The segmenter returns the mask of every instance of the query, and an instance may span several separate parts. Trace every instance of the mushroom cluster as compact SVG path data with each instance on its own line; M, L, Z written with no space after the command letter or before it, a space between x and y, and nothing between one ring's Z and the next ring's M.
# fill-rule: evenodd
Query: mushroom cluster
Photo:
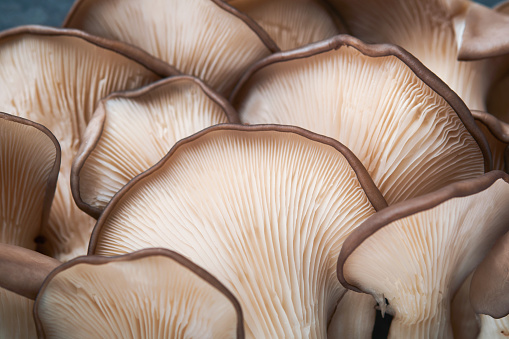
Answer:
M375 335L393 338L489 338L509 336L509 88L509 12L507 3L491 9L467 0L77 0L61 28L23 26L0 33L0 338L370 338Z

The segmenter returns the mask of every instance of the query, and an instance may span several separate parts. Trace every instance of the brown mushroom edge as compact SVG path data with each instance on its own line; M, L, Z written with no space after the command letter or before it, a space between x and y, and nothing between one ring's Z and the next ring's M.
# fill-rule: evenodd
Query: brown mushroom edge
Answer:
M340 282L344 287L360 293L366 293L359 288L348 283L343 274L343 266L348 258L362 242L384 227L395 221L435 207L451 199L463 197L479 193L491 187L497 180L502 179L509 184L509 175L501 171L492 171L482 176L474 179L466 180L452 184L434 192L415 198L395 204L381 211L376 213L370 217L356 229L355 229L345 241L338 258L337 271L337 276Z
M163 79L138 89L113 93L100 100L97 109L88 125L79 150L73 161L70 178L72 195L77 206L83 211L97 220L103 211L86 203L81 199L80 190L80 173L85 163L97 145L102 134L106 117L106 113L104 107L106 101L116 98L135 98L143 96L157 88L181 81L190 81L199 86L203 93L219 106L223 109L229 123L236 124L240 124L239 116L237 112L226 99L197 78L189 75L180 75Z
M46 278L43 283L35 300L34 307L34 318L38 335L41 338L46 338L43 326L40 320L38 311L40 300L40 296L43 295L46 288L53 278L62 271L79 264L100 265L115 262L131 261L152 256L163 256L171 259L188 269L222 293L225 297L231 301L237 313L237 338L241 339L245 336L244 332L243 315L240 304L232 293L220 282L213 276L205 270L179 254L170 250L161 248L150 248L119 256L113 257L91 256L85 256L79 257L63 264L54 269Z
M220 0L209 0L223 10L233 15L242 21L256 34L266 47L271 53L277 52L280 50L278 46L268 34L261 26L248 16L229 5L225 2ZM80 16L79 12L87 0L77 0L73 5L70 10L63 22L62 27L69 27L76 16Z
M487 141L481 130L477 127L470 111L458 95L436 75L422 64L418 59L401 47L391 44L367 44L356 38L348 35L339 35L332 38L319 42L311 44L301 48L289 51L276 53L261 60L250 67L244 74L233 90L229 100L235 107L238 105L237 96L241 91L242 87L246 84L255 73L267 66L277 63L310 57L319 54L339 49L344 46L354 48L364 55L371 57L383 57L394 56L406 64L415 75L429 87L445 100L455 111L467 130L472 136L477 143L483 155L485 172L492 170L492 155Z
M504 152L504 170L509 174L509 124L502 121L498 119L494 116L486 112L478 110L470 110L475 120L485 126L493 136L495 138L502 143L508 144L507 145Z
M83 40L96 46L117 53L143 66L154 73L163 78L170 76L182 74L181 72L163 61L152 56L140 48L119 41L115 41L100 37L98 37L76 29L58 28L35 25L28 25L18 27L0 32L0 41L19 35L29 34L28 35L50 36L59 37L57 36L71 37Z
M44 200L42 208L41 224L40 229L46 228L50 212L51 205L55 194L56 186L60 168L61 160L61 150L60 145L56 138L49 129L42 125L34 122L30 120L5 113L0 112L0 119L14 122L29 126L37 129L46 135L52 141L55 146L55 162L51 170L46 187L46 191L44 195Z
M217 131L229 131L258 132L270 131L282 133L293 133L313 141L321 143L334 148L342 154L355 172L361 186L365 192L368 199L376 211L382 210L388 206L383 196L374 183L372 179L360 161L347 147L335 140L295 126L277 125L248 125L222 124L209 127L176 143L172 149L156 164L146 171L140 174L131 180L118 192L114 196L105 208L93 230L89 246L88 254L91 255L95 254L97 243L101 236L102 228L110 212L114 210L116 205L129 190L141 182L148 180L152 174L162 168L167 161L171 161L172 155L182 146L192 142L209 133Z

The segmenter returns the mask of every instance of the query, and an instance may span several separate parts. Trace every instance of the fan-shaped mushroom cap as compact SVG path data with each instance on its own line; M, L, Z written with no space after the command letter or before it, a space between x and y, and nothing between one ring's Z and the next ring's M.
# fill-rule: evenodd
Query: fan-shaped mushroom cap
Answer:
M450 321L450 304L452 296L469 274L480 262L497 239L509 229L509 175L499 171L493 171L481 177L453 184L433 193L397 204L377 213L356 229L345 242L338 260L338 277L345 287L372 294L382 306L385 297L389 301L390 312L394 315L389 336L395 338L447 338L453 336Z
M60 147L55 137L43 126L28 120L0 112L0 243L35 249L36 245L35 240L47 223L51 204L54 195L60 162ZM0 338L27 338L35 336L35 326L32 316L32 309L33 301L0 287ZM14 273L5 268L4 256L0 254L0 279L10 278Z
M156 73L167 75L172 71L158 64L155 59L133 47L91 36L80 31L28 26L0 33L0 109L42 124L51 130L57 138L62 149L62 159L55 197L50 214L49 227L42 233L52 247L45 249L60 259L72 257L85 251L94 220L78 209L73 202L69 183L72 159L78 150L82 135L99 99L114 91L136 88L160 78Z
M217 338L244 338L242 312L237 300L217 279L179 254L163 249L149 249L113 258L91 256L78 258L58 267L48 276L37 297L34 307L34 313L40 338Z
M494 116L488 113L476 110L472 110L471 112L475 120L477 125L481 130L485 136L490 146L490 149L492 153L493 164L493 168L499 170L504 170L509 173L509 124L505 124Z
M372 296L366 294L347 291L341 299L331 320L328 328L327 337L332 339L341 338L369 339L373 337L373 332L376 316L376 302Z
M493 8L496 12L508 15L509 13L509 1L501 1Z
M63 26L80 29L95 35L126 42L138 46L183 72L200 78L213 88L224 94L228 94L248 66L258 60L277 50L277 46L256 23L227 4L219 0L133 0L129 1L107 0L77 0L65 21Z
M495 245L477 268L473 276L470 288L470 297L472 305L476 313L485 314L489 315L495 318L501 318L509 315L509 233L497 241ZM509 218L505 221L509 224Z
M0 242L32 249L36 247L35 239L47 223L51 204L53 199L60 163L60 147L57 140L50 131L43 126L28 120L0 112L0 241Z
M292 336L325 337L329 320L339 299L344 291L334 277L336 259L343 240L358 224L386 204L358 159L342 145L331 139L289 126L259 126L219 125L208 129L178 143L158 164L134 179L117 193L100 217L91 239L90 254L114 255L152 246L165 247L183 254L215 276L236 295L243 309L247 335L255 338Z
M319 1L311 0L233 0L227 2L232 6L247 14L257 22L271 37L281 50L288 50L326 39L338 34L346 32L336 26L333 18L324 6Z
M74 198L82 210L97 218L114 194L130 180L159 161L177 141L212 125L229 122L238 122L238 117L236 112L227 101L196 78L185 76L171 77L138 90L113 94L101 101L87 130L82 146L75 159L71 176Z
M254 65L246 74L234 93L232 101L238 109L242 122L250 124L269 123L296 125L339 140L352 150L362 162L390 204L436 190L444 185L483 174L490 165L490 156L487 143L461 99L433 74L408 53L398 47L390 45L367 45L350 36L339 36L296 50L275 54Z

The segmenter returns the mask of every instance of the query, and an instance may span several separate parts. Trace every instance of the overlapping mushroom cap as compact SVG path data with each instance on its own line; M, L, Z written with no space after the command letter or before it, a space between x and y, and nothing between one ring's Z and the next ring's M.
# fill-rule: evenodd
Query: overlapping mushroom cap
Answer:
M232 0L227 2L234 7L245 13L255 20L271 37L281 50L287 50L307 45L307 44L326 39L338 34L347 32L341 26L337 28L334 18L321 1L317 0Z
M76 2L65 21L64 26L80 29L95 35L126 42L142 48L158 58L174 66L182 72L200 78L211 87L224 94L228 94L249 65L278 49L266 33L253 21L223 1L217 0L136 0L126 1L110 0L104 1L82 0Z
M41 338L213 338L244 338L242 314L238 301L217 279L179 254L163 249L148 249L114 258L108 258L93 256L79 258L58 267L46 279L37 297L34 309L38 332Z
M135 91L113 94L101 101L88 128L81 148L75 158L71 175L71 183L75 200L84 211L97 218L114 194L131 179L155 164L165 155L176 142L205 128L216 124L229 122L234 123L238 122L237 113L226 100L196 78L188 76L175 76Z
M14 245L32 249L36 249L36 238L47 224L50 208L54 194L60 163L60 148L56 139L46 128L31 121L0 112L0 243ZM33 337L35 333L35 325L32 318L32 308L33 302L24 297L15 294L0 287L0 338L14 338ZM0 260L0 275L11 275L2 266Z
M382 306L388 301L389 312L394 315L389 336L396 338L425 338L432 337L447 338L453 336L450 321L450 304L452 296L469 274L481 261L498 238L509 230L509 175L499 171L493 171L481 177L453 184L430 194L394 205L376 214L355 230L345 242L338 261L338 277L344 286L372 294Z
M433 191L449 183L478 176L484 173L484 169L489 169L491 160L487 144L461 99L416 59L400 48L390 45L367 45L350 36L338 36L331 39L292 51L275 54L254 65L244 77L233 95L233 103L238 109L241 121L248 124L271 123L296 125L333 138L345 144L362 162L390 204Z
M504 123L492 115L483 111L472 110L471 112L478 126L485 136L490 146L490 149L492 153L493 163L493 169L499 170L503 170L509 173L509 124Z
M90 254L111 255L131 252L140 248L156 246L169 248L186 256L218 278L238 299L243 308L247 335L253 337L271 337L288 335L325 337L328 321L343 290L335 278L335 264L343 239L365 218L387 205L358 160L343 146L333 140L294 127L221 125L208 129L178 143L161 162L129 183L114 197L101 216L92 236Z
M62 149L62 160L55 198L50 215L49 226L43 233L50 246L45 250L62 259L67 259L84 253L93 224L93 220L77 208L73 202L69 182L72 161L80 145L82 135L99 99L114 91L135 88L159 79L159 75L168 75L175 71L134 47L91 36L85 33L72 30L63 30L33 26L27 26L3 32L0 36L0 110L35 121L45 126L55 134Z

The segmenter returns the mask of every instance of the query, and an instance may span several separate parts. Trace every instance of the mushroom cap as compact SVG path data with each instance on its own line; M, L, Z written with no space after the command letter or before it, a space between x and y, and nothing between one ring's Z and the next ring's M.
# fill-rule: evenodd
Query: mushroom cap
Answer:
M219 123L238 122L237 113L226 100L196 78L188 76L178 76L165 79L137 90L112 94L100 102L83 138L83 143L74 161L71 176L71 184L75 201L80 208L97 219L114 194L130 180L158 162L176 142L205 128Z
M375 214L355 230L345 241L338 260L338 278L345 287L372 294L380 305L385 304L384 299L388 300L390 313L395 314L391 327L390 336L419 337L443 337L452 335L449 310L452 296L469 274L481 261L498 237L509 230L509 175L500 171L493 171L481 177L456 183L435 192L391 206Z
M477 339L489 339L498 338L503 339L509 337L509 316L503 317L505 318L495 319L486 315L479 315L480 323L481 330Z
M45 281L37 297L33 311L40 338L244 338L241 307L234 296L214 277L179 254L165 249L147 249L119 257L109 258L94 256L80 257L56 268Z
M296 125L333 138L345 144L362 162L390 204L430 192L453 182L482 175L491 165L491 157L485 137L477 127L467 107L455 93L411 55L399 47L391 45L368 45L352 37L343 35L296 50L274 54L254 65L244 76L230 99L239 112L241 121L248 124L269 123Z
M499 239L475 271L470 286L470 301L476 313L481 314L485 314L497 319L505 317L509 314L509 232ZM509 218L505 221L509 224Z
M60 144L62 151L61 166L54 200L49 217L49 227L45 229L43 235L48 240L44 251L63 259L84 253L93 225L93 219L78 209L73 202L69 181L72 161L79 147L83 133L99 99L114 91L136 88L160 78L158 74L167 75L171 73L169 68L164 68L145 53L133 47L99 38L74 30L55 29L36 26L26 26L0 33L0 111L5 111L32 120L45 126L54 133Z
M115 195L101 216L92 235L89 254L114 255L152 246L169 248L181 253L214 275L236 295L243 308L247 335L255 337L278 337L289 335L325 336L328 322L340 297L344 291L335 278L335 262L343 240L356 225L386 204L368 174L354 155L338 142L295 127L267 125L263 126L219 125L207 129L179 142L158 164L134 179Z
M141 48L167 63L174 66L182 72L198 77L220 93L228 94L245 69L254 62L278 49L267 33L248 17L221 0L162 0L126 1L110 0L106 1L82 0L76 2L64 22L64 26L80 29L95 35L126 42Z
M47 223L51 204L54 196L57 178L60 165L60 147L57 140L49 130L43 126L26 119L0 112L0 219L1 223L0 234L0 242L32 249L36 247L35 240Z
M227 2L232 6L245 13L254 20L265 30L278 46L282 50L288 50L326 39L338 34L346 32L337 27L332 16L320 1L310 0L232 0Z

